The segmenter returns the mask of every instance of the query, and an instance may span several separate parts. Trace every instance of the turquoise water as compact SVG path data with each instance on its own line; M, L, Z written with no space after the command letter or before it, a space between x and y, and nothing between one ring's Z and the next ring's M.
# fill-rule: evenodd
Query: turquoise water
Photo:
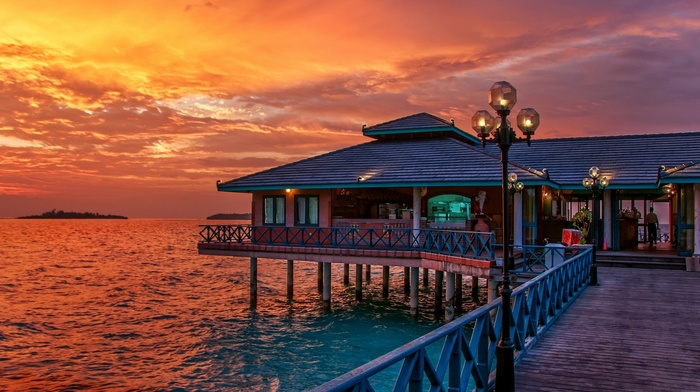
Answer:
M370 283L364 286L364 301L356 302L353 287L342 285L342 265L333 266L332 310L324 313L316 287L317 263L299 262L295 264L295 299L289 303L286 298L286 260L258 259L258 309L249 310L249 259L198 255L196 249L200 221L147 220L0 220L0 301L0 390L64 391L69 390L186 390L299 391L315 387L426 333L443 323L433 317L433 292L426 288L421 292L419 320L409 318L408 299L403 293L403 268L391 269L390 298L381 297L381 269L375 266Z

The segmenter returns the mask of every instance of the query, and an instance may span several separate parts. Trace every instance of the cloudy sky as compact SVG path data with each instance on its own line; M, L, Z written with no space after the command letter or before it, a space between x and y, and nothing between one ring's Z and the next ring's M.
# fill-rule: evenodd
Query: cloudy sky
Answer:
M543 121L535 138L571 136L697 131L700 118L700 6L697 1L489 1L319 0L215 0L202 2L173 0L51 1L2 1L0 17L0 218L36 214L53 209L119 214L131 217L200 218L219 212L247 212L251 208L249 195L215 192L216 179L226 180L365 141L361 134L362 123L370 125L424 111L449 119L466 131L473 112L487 107L487 92L494 81L508 80L518 89L519 107L535 107Z

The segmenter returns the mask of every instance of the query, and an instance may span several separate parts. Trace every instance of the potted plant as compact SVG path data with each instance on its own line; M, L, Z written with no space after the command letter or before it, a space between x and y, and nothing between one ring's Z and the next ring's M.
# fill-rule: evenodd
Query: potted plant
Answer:
M579 240L579 244L585 244L586 240L592 220L592 215L589 209L585 206L575 214L572 219L573 224L574 228L575 228L581 232L581 236Z

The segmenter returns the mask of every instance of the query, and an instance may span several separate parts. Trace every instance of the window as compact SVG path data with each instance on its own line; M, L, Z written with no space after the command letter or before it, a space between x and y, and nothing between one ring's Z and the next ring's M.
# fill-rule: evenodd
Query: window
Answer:
M295 196L295 226L317 226L319 221L319 196Z
M263 213L263 223L266 225L285 225L285 196L264 196L263 199L264 210Z

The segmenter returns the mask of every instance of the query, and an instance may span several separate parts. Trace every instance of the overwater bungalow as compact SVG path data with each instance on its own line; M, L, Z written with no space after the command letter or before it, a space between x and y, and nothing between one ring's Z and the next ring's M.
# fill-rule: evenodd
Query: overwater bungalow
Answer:
M586 209L600 211L597 249L616 251L635 248L647 239L643 215L652 207L668 216L668 238L677 255L699 257L700 243L700 132L544 139L533 138L530 144L518 143L511 146L508 170L522 187L512 194L510 228L503 228L501 163L498 146L482 145L482 141L456 124L427 113L419 113L361 129L368 142L227 181L217 182L217 191L250 193L252 197L252 217L250 226L227 229L225 239L220 228L209 227L199 247L199 253L280 259L318 261L321 281L321 263L338 262L357 265L402 266L406 268L427 268L453 273L491 279L496 275L498 254L493 251L495 244L508 244L512 247L539 246L567 241L562 234L573 227L572 218L579 210ZM426 241L431 245L456 238L466 244L460 252L435 256L411 247L411 242ZM591 168L606 185L595 199L583 180L590 177ZM398 249L386 237L392 235L408 247ZM454 237L456 233L488 233L488 237L480 236ZM437 232L451 235L436 236Z

